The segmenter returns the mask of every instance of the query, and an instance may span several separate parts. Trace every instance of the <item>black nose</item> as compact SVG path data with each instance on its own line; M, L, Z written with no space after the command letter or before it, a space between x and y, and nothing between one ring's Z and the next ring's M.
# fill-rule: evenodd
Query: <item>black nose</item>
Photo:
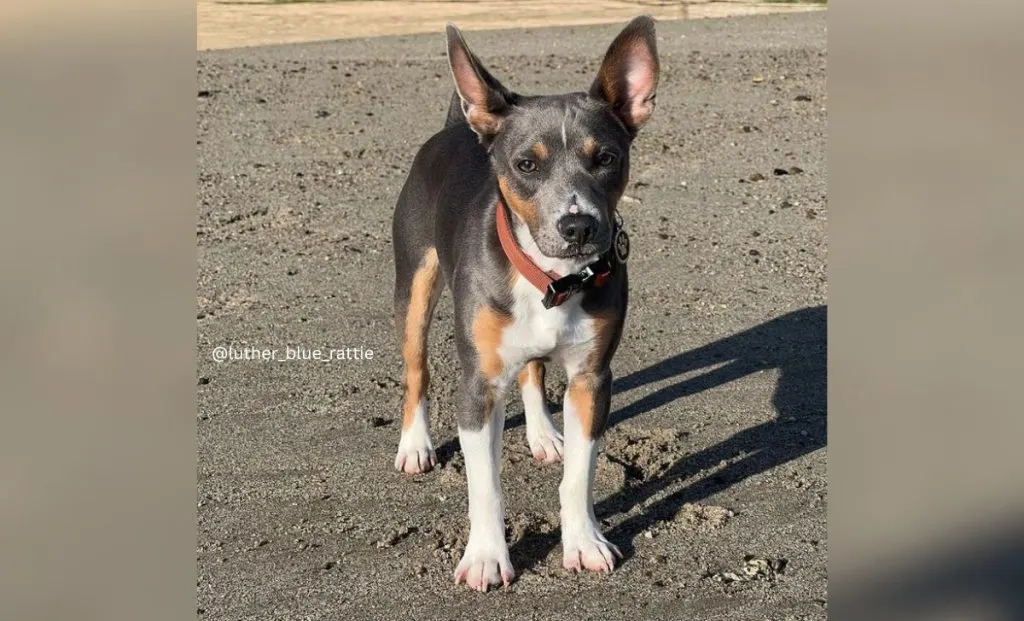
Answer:
M581 245L592 239L598 227L598 222L594 216L574 214L570 214L560 218L557 223L557 229L560 235L568 242Z

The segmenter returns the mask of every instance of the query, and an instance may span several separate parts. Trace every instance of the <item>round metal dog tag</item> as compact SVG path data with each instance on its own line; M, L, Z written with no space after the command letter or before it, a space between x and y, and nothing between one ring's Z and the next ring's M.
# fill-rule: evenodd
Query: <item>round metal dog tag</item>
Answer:
M614 242L615 253L617 260L621 263L625 264L629 255L630 249L630 243L629 238L625 230L620 228L617 233Z

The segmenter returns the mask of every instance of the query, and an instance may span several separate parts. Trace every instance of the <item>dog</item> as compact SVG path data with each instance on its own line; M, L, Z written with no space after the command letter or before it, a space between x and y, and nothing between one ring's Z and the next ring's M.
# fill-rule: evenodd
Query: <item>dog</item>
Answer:
M395 264L395 317L403 361L403 418L395 468L410 475L429 471L438 461L429 435L427 345L432 313L446 283L453 295L456 348L461 365L456 417L468 484L470 535L453 577L476 591L509 584L515 578L506 540L499 469L506 389L517 380L524 406L528 441L533 457L543 463L564 462L559 494L564 568L611 573L622 553L600 532L593 508L594 473L599 443L608 421L612 382L610 362L618 346L626 315L628 240L616 208L628 181L631 142L653 113L659 72L654 19L643 15L631 21L611 43L589 91L550 96L523 96L504 87L470 50L460 30L451 22L446 26L448 62L455 86L445 125L419 149L398 199L393 221ZM544 375L546 362L563 365L568 378L562 435L555 428L545 401Z

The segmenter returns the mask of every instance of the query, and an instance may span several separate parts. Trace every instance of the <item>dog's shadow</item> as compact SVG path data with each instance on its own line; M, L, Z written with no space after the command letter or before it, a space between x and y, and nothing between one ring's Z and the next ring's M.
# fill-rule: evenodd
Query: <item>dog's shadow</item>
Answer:
M614 381L613 395L620 395L636 388L691 373L710 366L716 369L666 386L610 414L612 425L668 405L676 400L708 390L762 370L778 369L779 377L771 400L776 415L770 420L745 429L719 443L679 459L660 475L630 486L596 503L595 512L599 520L629 513L678 481L727 462L725 467L651 503L605 532L609 540L618 545L627 559L634 554L633 539L659 522L673 519L686 503L695 503L748 478L826 446L827 374L827 310L824 305L795 311L697 349L681 353ZM514 566L523 570L538 566L560 544L557 530L549 533L527 532L510 549ZM521 414L508 419L506 428L525 424ZM455 441L438 453L443 460L456 449ZM622 399L613 397L613 404Z

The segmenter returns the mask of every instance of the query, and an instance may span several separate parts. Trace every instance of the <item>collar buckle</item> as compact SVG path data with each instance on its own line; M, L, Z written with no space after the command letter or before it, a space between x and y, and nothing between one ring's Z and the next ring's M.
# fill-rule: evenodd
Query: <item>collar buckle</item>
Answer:
M549 309L555 306L559 306L578 292L593 285L601 286L610 273L611 267L607 260L603 259L584 267L581 271L552 281L548 286L542 301L545 308Z

